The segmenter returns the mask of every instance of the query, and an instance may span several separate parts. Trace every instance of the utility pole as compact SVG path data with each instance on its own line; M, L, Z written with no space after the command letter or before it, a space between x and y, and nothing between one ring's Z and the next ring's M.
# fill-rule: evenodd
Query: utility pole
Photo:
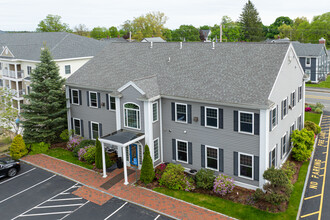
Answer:
M220 42L222 42L222 24L220 24Z

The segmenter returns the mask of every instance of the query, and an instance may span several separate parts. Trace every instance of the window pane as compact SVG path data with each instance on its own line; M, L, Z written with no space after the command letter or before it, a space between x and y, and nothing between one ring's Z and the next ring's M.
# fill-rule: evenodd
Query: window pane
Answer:
M242 165L251 166L252 168L252 156L244 155L240 155L240 164Z
M187 157L187 143L178 141L177 144L178 160L188 162Z
M127 109L127 115L128 127L138 128L137 127L137 111L133 110Z
M218 153L217 149L207 147L207 153L206 151L207 157L207 167L209 168L218 169Z
M244 123L241 122L241 129L239 130L246 132L252 133L252 124Z
M97 94L95 93L90 93L90 96L91 106L96 107L97 107Z
M93 137L91 138L95 139L99 136L98 127L100 126L98 124L92 123L92 135Z
M76 135L81 135L80 132L80 120L78 120L74 119L74 131Z
M186 107L187 106L178 104L176 105L177 107L177 121L181 121L186 122Z
M155 160L159 159L159 145L158 140L157 138L154 142L154 158Z
M72 100L73 104L79 104L78 91L76 90L72 90Z
M275 147L271 154L271 165L275 167L276 167L275 161L276 155L276 149Z
M240 168L240 175L243 176L247 177L252 178L252 167L248 167L241 165Z
M253 115L248 113L240 113L240 131L252 133L252 127L253 119Z
M217 165L218 163L219 162L215 159L209 158L207 158L207 167L209 168L218 169Z
M155 103L153 105L153 121L154 121L158 120L158 105L159 104Z
M218 119L218 113L217 109L212 109L206 108L206 120L207 126L217 127Z
M115 98L116 97L110 97L110 108L111 110L115 110L116 109Z
M217 149L209 148L207 148L207 157L208 157L212 158L217 159Z

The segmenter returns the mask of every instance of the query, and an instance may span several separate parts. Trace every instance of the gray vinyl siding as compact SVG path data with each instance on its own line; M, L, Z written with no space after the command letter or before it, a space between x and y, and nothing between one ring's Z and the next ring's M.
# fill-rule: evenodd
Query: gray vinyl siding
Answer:
M155 161L154 160L154 165L156 165L160 163L161 161L161 153L162 155L161 149L161 145L160 128L160 109L159 100L156 100L158 101L154 101L158 103L158 119L157 121L152 123L153 133L153 140L156 140L154 139L159 138L159 159Z
M137 100L140 99L142 95L133 87L131 86L129 86L121 92L122 96L120 100L121 120L121 127L124 129L131 130L135 132L139 132L143 133L144 131L144 102ZM140 108L140 113L141 129L132 129L125 127L124 126L124 104L129 102L137 104Z
M272 94L270 96L270 101L274 102L276 107L278 105L278 124L273 130L269 132L269 145L268 154L274 147L276 144L278 147L276 152L277 162L277 167L281 165L285 161L286 157L281 158L281 139L284 134L287 133L287 148L289 143L290 128L293 123L295 124L295 129L297 129L297 120L300 114L303 118L303 114L304 108L303 103L305 92L303 77L300 70L295 67L299 64L296 59L293 59L290 65L286 60L279 75L277 81L274 86ZM288 103L291 104L290 94L295 90L296 92L296 106L292 110L288 109L288 114L281 120L281 103L284 98L288 97ZM298 87L302 85L303 86L302 91L302 100L298 101L299 100L298 93ZM269 164L269 161L266 162ZM301 120L304 121L304 119Z
M93 90L95 92L100 92L101 104L101 108L96 108L88 107L87 104L87 96L86 91L90 90L75 88L71 88L70 86L70 89L77 89L81 90L81 99L82 105L76 105L70 104L71 116L73 118L78 118L83 120L83 122L84 138L89 139L89 132L88 121L99 122L97 123L102 123L102 134L105 135L113 132L116 131L116 118L115 111L111 111L107 110L106 105L102 106L102 103L106 103L106 93L101 91Z
M235 180L252 185L258 186L258 181L250 180L232 175L234 171L233 151L255 155L253 156L259 156L259 135L252 135L235 132L233 128L234 124L233 115L234 110L251 112L255 113L259 113L259 110L241 109L229 107L201 104L201 103L177 101L176 102L190 104L192 107L192 118L197 117L199 121L195 122L193 119L191 124L187 123L187 124L172 121L171 112L171 103L176 101L173 100L162 98L162 109L164 149L164 162L173 162L182 164L184 167L198 170L202 168L201 149L201 145L207 145L216 147L223 149L224 157L224 173L227 175L232 176ZM201 118L201 106L215 107L223 109L223 116L224 120L223 129L218 129L208 128L201 125L200 116ZM172 160L172 139L178 139L190 142L192 143L192 165L175 161Z

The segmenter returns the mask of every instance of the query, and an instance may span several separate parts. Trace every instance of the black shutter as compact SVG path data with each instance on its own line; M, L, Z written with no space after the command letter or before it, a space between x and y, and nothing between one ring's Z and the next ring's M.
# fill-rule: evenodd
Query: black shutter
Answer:
M224 153L223 149L219 149L219 170L220 172L224 172Z
M270 121L269 119L270 122L269 127L269 131L272 131L272 114L273 110L270 110L270 115L269 113Z
M90 106L89 99L89 91L86 91L87 103L88 108Z
M192 143L190 142L188 142L188 157L189 155L188 163L191 164L193 163L193 153L192 150L193 152L192 147Z
M233 159L234 163L234 167L233 165L234 169L234 175L237 176L238 176L238 152L233 152L234 154L234 161Z
M278 153L278 144L276 144L275 151L275 168L277 165L277 159L278 155L277 157Z
M273 165L271 164L272 162L271 154L272 156L272 152L273 151L269 152L269 167L270 167Z
M102 125L103 124L99 123L99 134L101 138L103 136Z
M110 95L106 94L106 109L109 110L109 96Z
M69 90L69 96L70 104L72 104L71 90L70 88Z
M201 106L201 117L200 122L201 120L201 126L205 126L205 107L203 106Z
M81 90L78 90L79 94L79 104L82 105L82 99Z
M289 98L288 100L288 95L286 100L287 100L286 114L288 114L289 107L287 106L289 105L288 102Z
M219 128L222 129L223 129L223 109L219 108Z
M191 124L192 122L192 106L188 104L187 106L188 110L187 113L188 111L188 123Z
M278 106L277 104L276 111L276 126L278 123Z
M80 122L81 130L81 136L84 137L84 128L83 121L81 118Z
M171 104L172 120L173 121L175 121L175 104L173 101Z
M92 122L88 121L88 129L89 135L89 139L91 139L91 123Z
M255 135L259 135L259 114L255 113L254 116L254 133Z
M73 118L71 116L71 129L73 130L74 129Z
M176 140L174 139L172 139L172 159L175 160L176 160Z
M98 108L101 108L101 98L100 93L97 93L98 99Z
M204 169L205 167L205 145L201 145L201 165Z
M281 160L283 156L283 136L281 139L281 150L280 148L281 154Z
M238 131L238 111L234 111L234 131Z
M281 101L281 119L283 119L283 114L284 116L283 111L283 107L284 103L283 102L285 101Z
M259 158L258 156L254 156L254 180L259 181Z

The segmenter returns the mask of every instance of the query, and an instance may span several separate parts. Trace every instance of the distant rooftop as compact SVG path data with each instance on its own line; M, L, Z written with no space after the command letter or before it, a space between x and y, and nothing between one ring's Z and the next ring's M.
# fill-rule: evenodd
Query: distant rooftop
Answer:
M117 42L129 42L127 40L121 37L119 38L102 38L101 41L110 42L110 43Z
M160 37L152 37L150 38L145 38L140 41L142 42L167 42L165 40Z

